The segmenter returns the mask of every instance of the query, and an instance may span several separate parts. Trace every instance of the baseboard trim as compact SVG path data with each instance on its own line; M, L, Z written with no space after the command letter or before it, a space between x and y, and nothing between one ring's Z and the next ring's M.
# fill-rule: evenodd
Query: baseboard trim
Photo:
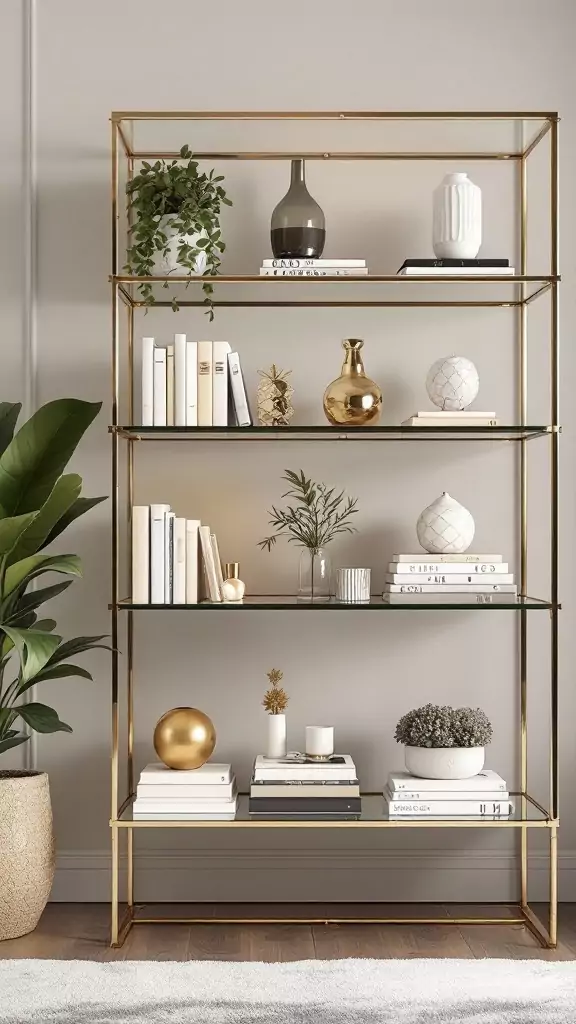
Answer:
M408 901L473 902L512 901L518 898L518 858L512 853L493 851L337 851L313 850L260 853L256 851L204 850L194 853L176 850L156 851L138 851L135 856L136 899L145 902L166 901L246 902L273 901ZM57 902L103 902L110 898L110 851L61 851L57 857L56 874L51 900ZM548 892L548 858L543 850L530 855L530 900L546 900ZM559 853L559 894L562 901L576 901L576 854L575 850ZM125 863L123 859L121 870L124 883Z

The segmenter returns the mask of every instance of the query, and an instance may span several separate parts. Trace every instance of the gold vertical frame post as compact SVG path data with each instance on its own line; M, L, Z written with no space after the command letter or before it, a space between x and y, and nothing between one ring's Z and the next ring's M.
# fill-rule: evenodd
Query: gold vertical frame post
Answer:
M111 622L112 656L112 724L111 781L111 820L115 822L118 811L119 726L118 682L119 678L118 624L119 578L119 503L118 483L119 475L119 437L115 428L111 434L112 446L112 577L111 581L112 599ZM118 425L119 364L119 299L117 283L112 284L112 424L114 428ZM112 226L112 258L113 272L118 273L118 125L112 120ZM118 827L113 823L111 837L111 865L112 873L111 896L112 907L111 920L111 942L115 945L118 941L119 860L118 843Z
M528 743L527 720L527 612L523 608L519 614L519 664L520 686L520 791L525 794L528 790ZM524 437L520 443L519 489L520 537L520 588L522 596L528 593L528 523L527 478L527 442ZM527 319L528 309L524 300L518 308L519 345L518 358L518 403L519 423L524 426L527 422L528 388ZM528 202L527 191L527 157L523 156L519 163L519 222L520 268L522 276L527 274L527 225ZM528 830L523 826L520 837L520 900L522 908L528 906ZM526 798L521 797L522 817L526 818L527 806ZM526 299L526 286L521 284L521 298Z
M552 817L556 822L559 812L559 759L558 736L559 719L558 698L558 613L559 482L559 307L558 284L554 282L551 293L551 399L550 420L552 428L550 441L551 447L551 498L550 521L551 540L550 551L551 621L551 661L550 670L551 676L550 804ZM551 274L558 275L559 270L559 172L558 149L558 119L554 118L551 124L550 147L550 187L551 227L550 240ZM557 940L558 863L557 840L557 828L555 824L550 833L550 892L549 925L550 943L555 947Z
M130 797L134 792L134 674L133 665L134 643L134 616L131 610L127 615L127 790ZM127 516L128 584L132 594L132 544L134 489L134 442L131 438L128 442L127 463ZM134 348L134 308L131 303L127 308L127 341L128 423L133 424L135 419ZM127 877L126 882L127 902L129 913L134 905L134 834L130 828L127 832ZM129 180L134 176L134 159L127 147L126 141L123 139L127 162L127 172ZM129 226L132 222L131 210L129 211Z

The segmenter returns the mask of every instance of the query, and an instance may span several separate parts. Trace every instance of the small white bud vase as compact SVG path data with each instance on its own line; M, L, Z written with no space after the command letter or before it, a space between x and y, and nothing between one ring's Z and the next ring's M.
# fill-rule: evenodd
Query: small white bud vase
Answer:
M420 545L429 553L442 554L457 554L465 552L469 547L474 537L475 527L474 519L468 510L446 492L444 493L422 512L417 522L417 534Z
M431 367L426 378L426 389L431 400L439 409L447 411L461 411L467 408L476 398L479 390L479 374L473 362L465 357L455 355L438 359Z
M275 759L285 757L286 753L286 716L283 714L272 714L268 716L267 758Z
M433 222L432 243L436 258L472 259L476 257L480 248L482 237L481 189L470 180L465 172L448 173L433 193Z

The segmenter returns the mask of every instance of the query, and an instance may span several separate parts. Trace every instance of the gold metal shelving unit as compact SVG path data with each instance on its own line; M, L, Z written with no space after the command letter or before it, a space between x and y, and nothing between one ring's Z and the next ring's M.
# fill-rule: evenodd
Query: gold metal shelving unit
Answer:
M366 916L353 919L383 923L525 924L545 947L555 948L557 940L558 724L558 484L559 460L558 185L558 114L549 112L113 112L112 117L112 421L110 427L112 447L112 729L111 808L112 866L111 945L120 946L133 924L214 921L214 916L169 918L149 916L135 905L133 830L149 828L462 828L518 830L520 841L517 901L508 916L403 918ZM121 562L130 581L130 542L121 553L120 478L120 446L126 444L126 523L129 542L136 446L146 439L170 443L198 440L239 443L307 441L369 442L428 441L504 442L519 445L517 486L520 596L502 605L431 604L428 609L437 613L450 609L513 612L517 618L519 661L518 677L520 788L511 818L388 819L380 794L365 794L361 819L343 822L251 820L243 796L234 821L133 821L131 811L135 793L134 764L134 614L181 609L243 615L264 610L331 613L342 608L334 604L304 607L288 596L252 596L241 607L205 605L171 606L136 605L121 593ZM324 425L287 428L281 432L257 428L147 428L134 423L134 313L141 305L136 286L145 279L157 283L157 305L170 306L161 287L169 280L181 306L202 306L198 282L184 277L136 278L122 273L125 252L123 180L132 177L137 161L178 157L178 150L165 142L175 122L221 122L235 128L271 122L331 127L336 144L328 152L296 146L291 150L210 150L194 153L199 160L320 160L495 161L515 164L518 207L519 275L504 278L487 275L449 279L428 276L406 277L375 275L364 278L275 278L246 275L214 277L214 305L238 307L513 307L517 314L517 424L495 428L412 428L393 425L344 430ZM538 803L528 792L527 612L547 611L550 624L550 762L548 806ZM549 448L550 588L547 597L528 597L528 442L542 437ZM549 295L550 422L532 426L528 420L528 313L531 303ZM542 275L527 274L528 165L531 154L546 145L549 153L549 269ZM533 913L528 900L528 834L532 828L546 829L549 839L549 909L547 926ZM374 122L387 148L346 150L338 145L338 126ZM126 652L126 730L121 752L126 760L126 778L120 794L120 649ZM127 846L126 907L120 916L120 837L125 833ZM415 606L388 605L375 596L369 605L353 608L355 614L409 611ZM440 121L451 142L441 153L434 150L434 133ZM120 410L122 366L127 367L127 422ZM120 309L126 309L126 347L122 352ZM410 143L410 134L429 140L422 148ZM126 626L126 642L119 643L120 622ZM313 911L302 921L325 922ZM342 922L354 920L345 915L327 919ZM150 135L159 129L159 142L151 142Z

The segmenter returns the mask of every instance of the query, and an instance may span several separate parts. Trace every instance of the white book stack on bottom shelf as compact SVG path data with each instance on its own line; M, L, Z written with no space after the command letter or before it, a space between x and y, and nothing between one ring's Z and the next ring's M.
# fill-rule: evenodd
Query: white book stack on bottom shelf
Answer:
M384 792L388 813L391 817L508 817L514 810L514 804L510 797L506 781L494 771L484 770L477 775L465 780L443 780L418 778L406 772L390 772Z
M141 773L137 789L137 795L133 807L133 820L233 820L236 814L237 800L236 780L229 764L206 763L198 768L190 770L174 770L159 762L147 765Z
M389 564L385 579L383 599L386 603L496 603L509 602L517 593L514 576L500 554L429 554L423 551L418 554L395 554Z

